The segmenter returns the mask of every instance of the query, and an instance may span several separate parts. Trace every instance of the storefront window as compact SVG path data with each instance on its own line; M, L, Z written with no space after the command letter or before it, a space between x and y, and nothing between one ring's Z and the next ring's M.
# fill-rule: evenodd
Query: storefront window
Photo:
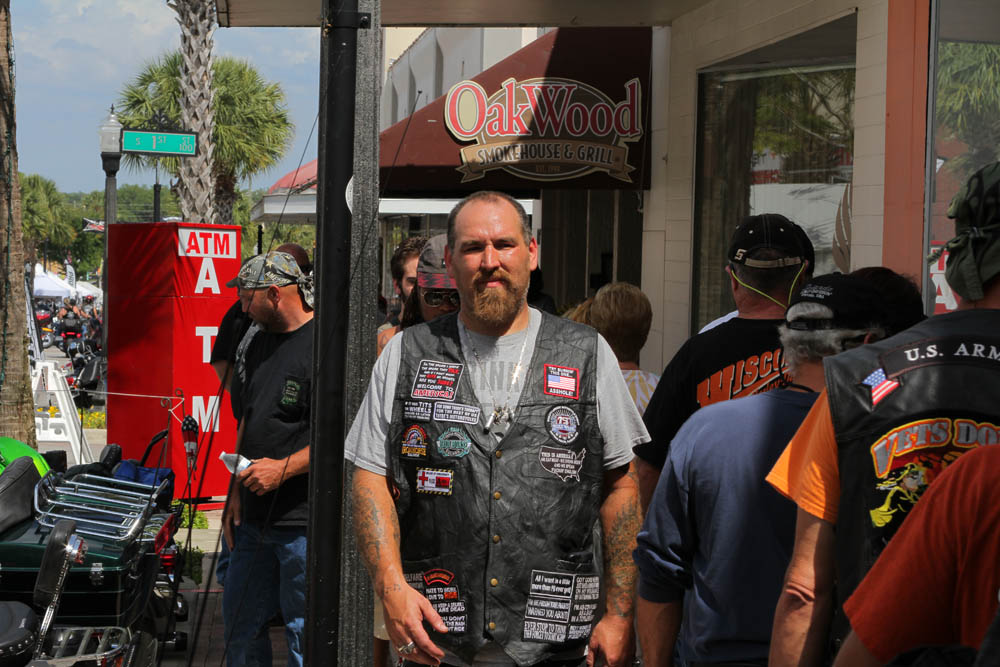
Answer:
M993 0L951 0L933 3L931 106L928 118L929 147L927 184L926 239L929 252L952 237L955 225L946 215L950 201L969 176L980 167L1000 159L1000 34L996 31L1000 22L1000 4ZM924 282L930 310L937 313L955 310L958 302L944 279L945 255L928 267L928 278Z
M852 44L846 45L850 53L822 64L706 72L699 76L699 112L695 193L694 278L692 306L692 331L734 308L725 267L725 256L733 230L744 216L765 213L781 213L804 227L816 250L815 274L849 269L849 253L855 74Z

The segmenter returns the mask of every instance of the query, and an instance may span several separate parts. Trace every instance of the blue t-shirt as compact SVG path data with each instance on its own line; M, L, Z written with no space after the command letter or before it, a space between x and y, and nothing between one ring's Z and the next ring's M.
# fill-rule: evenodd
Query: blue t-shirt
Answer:
M633 554L640 571L639 594L643 599L660 603L680 601L686 594L685 613L676 649L685 661L724 661L755 660L767 657L774 612L794 543L796 506L767 484L764 479L802 422L819 394L782 389L708 406L690 416L674 438Z

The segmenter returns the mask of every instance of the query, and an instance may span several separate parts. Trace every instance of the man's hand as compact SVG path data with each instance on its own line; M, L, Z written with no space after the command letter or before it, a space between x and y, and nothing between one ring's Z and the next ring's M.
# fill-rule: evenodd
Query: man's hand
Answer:
M599 656L608 667L623 667L628 664L634 653L633 632L633 626L631 618L607 614L601 620L594 629L591 635L586 663L588 667L594 667Z
M279 459L262 458L253 460L252 464L236 475L238 482L257 495L262 495L278 488L287 476L288 463L286 459Z
M241 504L239 490L236 484L231 484L228 501L222 519L223 532L228 548L232 551L235 546L235 530L234 526L240 526Z
M438 665L445 654L430 638L421 623L426 620L436 631L444 633L449 630L427 599L403 580L385 585L382 594L382 602L384 607L386 628L394 647L400 647L414 641L417 649L412 653L403 655L404 659L422 664Z

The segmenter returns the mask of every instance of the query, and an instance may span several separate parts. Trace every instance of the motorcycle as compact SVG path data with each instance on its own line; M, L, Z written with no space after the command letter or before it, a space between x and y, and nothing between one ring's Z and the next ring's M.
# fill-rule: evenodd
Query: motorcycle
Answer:
M30 582L40 569L39 552L47 534L62 520L76 521L76 531L91 545L84 563L70 567L56 623L81 627L108 626L127 629L129 637L140 636L143 644L154 644L153 654L161 641L166 648L184 648L186 635L174 631L176 621L186 616L186 604L177 591L180 577L174 538L179 522L179 510L171 511L172 473L157 471L152 482L126 480L119 470L148 470L131 461L121 461L121 449L116 445L107 445L98 462L47 473L41 478L33 465L35 483L0 496L0 560L3 564L3 575L0 579L0 599L31 604ZM27 466L31 460L25 456L7 466L4 477L13 465ZM150 653L147 646L140 653Z
M149 636L122 626L68 626L54 625L72 565L85 565L88 554L88 544L80 534L75 520L60 519L37 537L35 551L41 551L33 588L28 601L3 596L0 600L0 664L4 667L30 667L115 664L125 667L146 667L155 663L157 643ZM33 487L41 483L36 466L30 457L21 457L6 467L0 477L0 494L3 510L0 514L0 533L31 516L31 507L23 502Z

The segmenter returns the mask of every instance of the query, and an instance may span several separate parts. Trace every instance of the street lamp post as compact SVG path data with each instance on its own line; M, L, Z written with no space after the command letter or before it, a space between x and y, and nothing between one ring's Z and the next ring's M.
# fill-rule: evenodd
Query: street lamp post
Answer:
M109 114L99 127L99 132L102 166L105 173L104 210L105 223L102 274L102 345L105 366L108 362L109 355L108 340L109 323L108 272L108 240L111 225L117 220L117 189L116 176L119 169L121 156L121 137L122 125L115 116L113 104Z

